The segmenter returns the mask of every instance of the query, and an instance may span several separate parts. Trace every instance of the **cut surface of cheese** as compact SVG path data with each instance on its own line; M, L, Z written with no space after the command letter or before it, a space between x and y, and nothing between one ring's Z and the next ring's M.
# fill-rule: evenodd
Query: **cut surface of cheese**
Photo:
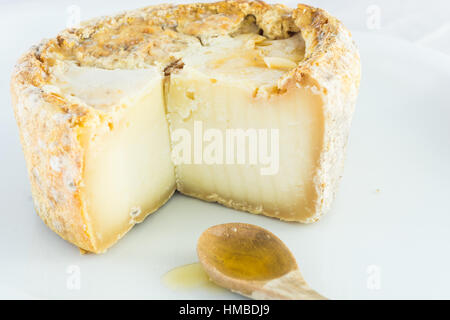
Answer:
M294 88L285 94L275 94L277 82L285 72L302 59L304 54L304 42L299 34L280 40L271 40L255 34L243 34L237 37L219 37L212 40L208 45L187 54L183 59L184 68L171 75L167 95L168 118L172 135L180 129L189 132L189 136L203 140L201 159L190 163L182 163L176 166L177 188L182 193L209 201L215 201L230 207L292 221L311 222L317 195L313 181L317 169L322 148L324 129L324 109L320 96L305 88ZM277 59L278 63L267 64L265 59ZM191 144L191 156L199 148ZM206 159L209 145L211 159ZM239 150L242 154L239 160Z
M124 110L116 111L123 114L111 120L105 130L93 132L87 148L85 174L85 184L87 199L87 211L95 213L92 217L92 224L99 242L106 246L112 244L135 224L140 222L149 214L155 211L167 201L173 193L175 189L174 168L170 159L169 133L164 111L161 77L155 77L145 89L144 93L128 98L127 104Z
M65 73L56 76L56 84L60 83L60 88L74 97L84 100L94 107L106 111L102 115L106 120L102 125L84 130L83 139L86 143L85 166L83 178L87 213L89 213L90 223L95 232L94 240L99 248L105 248L114 243L136 223L140 222L149 214L155 211L167 201L175 190L174 168L170 158L169 132L165 114L162 80L162 74L155 68L140 70L107 70L88 67L68 67Z
M70 62L68 63L60 63L54 70L51 83L58 91L62 95L76 98L92 107L106 111L111 108L126 104L131 100L139 99L141 95L148 94L150 90L155 90L156 97L158 90L153 88L161 82L162 76L160 71L155 67L149 67L145 69L137 69L133 70L121 69L110 70L93 67L80 67ZM162 96L162 87L160 92Z
M33 196L38 214L55 232L84 250L99 253L109 248L134 225L162 206L175 191L207 201L217 202L232 208L285 220L312 223L330 208L342 172L348 135L359 84L359 55L348 31L334 18L322 10L302 5L293 10L256 1L239 0L207 4L149 7L111 17L95 19L76 29L70 29L30 50L20 61L13 76L11 87L14 107L31 182Z
M216 201L230 207L256 213L262 213L285 220L310 222L317 196L313 181L318 165L323 142L324 126L323 104L319 96L304 88L296 88L283 95L272 95L268 97L253 94L258 87L249 81L235 80L218 80L211 83L209 75L187 68L171 76L168 94L168 117L172 134L181 129L188 131L190 137L200 137L204 144L201 160L195 163L194 154L194 141L191 145L191 163L183 162L176 166L177 188L183 193L209 201ZM185 142L180 139L172 142L175 148ZM211 160L206 159L208 146L212 149ZM240 162L238 158L239 147L244 152ZM220 152L219 156L215 155L214 151ZM230 148L234 152L227 152Z

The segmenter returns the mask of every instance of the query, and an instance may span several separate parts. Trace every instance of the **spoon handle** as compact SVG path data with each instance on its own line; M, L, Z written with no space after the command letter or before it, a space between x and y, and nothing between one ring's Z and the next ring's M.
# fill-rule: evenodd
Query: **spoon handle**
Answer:
M327 300L327 299L309 287L298 269L278 278L270 281L260 288L252 293L252 298L259 300L279 300L277 299L286 300Z

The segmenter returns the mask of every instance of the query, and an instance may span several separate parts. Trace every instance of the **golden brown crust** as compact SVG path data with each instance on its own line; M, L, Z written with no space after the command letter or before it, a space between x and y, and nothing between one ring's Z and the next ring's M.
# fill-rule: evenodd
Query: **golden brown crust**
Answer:
M67 111L64 102L56 97L46 95L39 87L45 77L41 63L35 54L39 51L39 47L35 47L21 59L12 79L11 86L12 99L28 170L35 207L39 215L48 226L63 238L88 251L95 251L95 245L90 236L89 224L84 213L81 185L83 162L83 149L78 139L79 125L85 115L81 109L77 115ZM72 112L77 109L73 106Z
M11 89L16 118L27 163L36 209L43 220L56 232L65 239L88 251L99 252L93 236L83 197L83 140L89 127L94 127L105 120L101 112L83 103L76 103L45 89L51 77L51 68L60 60L71 60L78 64L110 69L119 68L141 68L154 64L165 67L180 58L180 52L189 45L207 42L210 37L220 34L235 34L256 26L268 38L281 39L300 31L306 43L306 58L294 69L284 75L278 83L280 93L292 86L309 87L321 94L325 104L325 150L322 154L320 169L315 179L316 188L319 195L315 211L307 222L312 222L329 209L342 172L348 133L359 84L360 72L359 55L349 33L340 22L322 10L302 5L293 10L281 5L269 5L259 1L236 0L208 4L174 5L153 6L123 13L113 17L99 18L87 22L77 29L69 29L31 49L19 61L12 76ZM249 20L256 23L248 24Z

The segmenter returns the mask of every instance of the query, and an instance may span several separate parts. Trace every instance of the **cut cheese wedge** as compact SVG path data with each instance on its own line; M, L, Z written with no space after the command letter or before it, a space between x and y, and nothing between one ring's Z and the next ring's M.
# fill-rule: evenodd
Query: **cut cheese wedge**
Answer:
M154 212L168 200L175 190L174 168L171 159L168 126L165 117L162 80L161 75L155 72L148 72L144 78L141 71L123 72L101 70L111 82L106 82L101 88L92 87L103 93L97 97L114 95L115 85L121 83L121 99L109 101L111 110L107 111L105 115L108 120L103 122L103 126L90 129L84 132L86 144L84 179L87 212L91 213L91 225L95 232L96 241L102 246L108 246L114 243L136 223L141 222L150 213ZM94 74L89 74L94 78L99 71L95 70Z
M108 247L125 234L133 225L142 221L149 214L155 211L169 199L175 190L175 181L174 168L171 158L168 123L166 122L163 89L163 77L160 71L153 67L135 70L108 70L90 67L80 67L68 64L55 70L51 88L58 88L58 94L82 100L99 111L99 123L87 126L80 136L80 140L84 143L83 191L86 208L95 237L92 237L98 247Z
M359 56L348 31L335 19L322 10L301 5L295 9L249 1L227 1L211 4L148 7L116 16L91 20L78 29L70 29L32 49L21 58L14 73L11 86L14 107L31 182L33 196L38 214L55 232L84 250L97 253L104 252L137 223L162 206L175 191L207 201L216 202L235 209L277 218L285 221L314 222L330 208L342 172L349 129L358 90L360 73Z

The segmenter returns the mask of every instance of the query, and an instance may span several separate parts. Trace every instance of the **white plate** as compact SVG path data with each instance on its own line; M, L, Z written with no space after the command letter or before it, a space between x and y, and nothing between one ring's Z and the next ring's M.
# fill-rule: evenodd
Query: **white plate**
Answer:
M345 175L332 211L319 222L312 225L299 225L239 212L215 205L177 195L165 206L132 231L106 254L81 256L75 248L50 231L34 213L24 164L10 105L6 116L1 118L0 215L0 297L69 298L240 298L223 290L215 292L202 290L173 291L162 285L161 276L172 268L196 261L196 241L201 232L212 225L229 222L245 222L259 225L273 231L292 249L308 282L322 294L332 299L403 298L449 298L450 276L450 211L449 207L450 189L450 59L446 56L399 41L369 34L356 34L363 61L363 78L349 145ZM70 290L71 271L80 272L80 290Z

